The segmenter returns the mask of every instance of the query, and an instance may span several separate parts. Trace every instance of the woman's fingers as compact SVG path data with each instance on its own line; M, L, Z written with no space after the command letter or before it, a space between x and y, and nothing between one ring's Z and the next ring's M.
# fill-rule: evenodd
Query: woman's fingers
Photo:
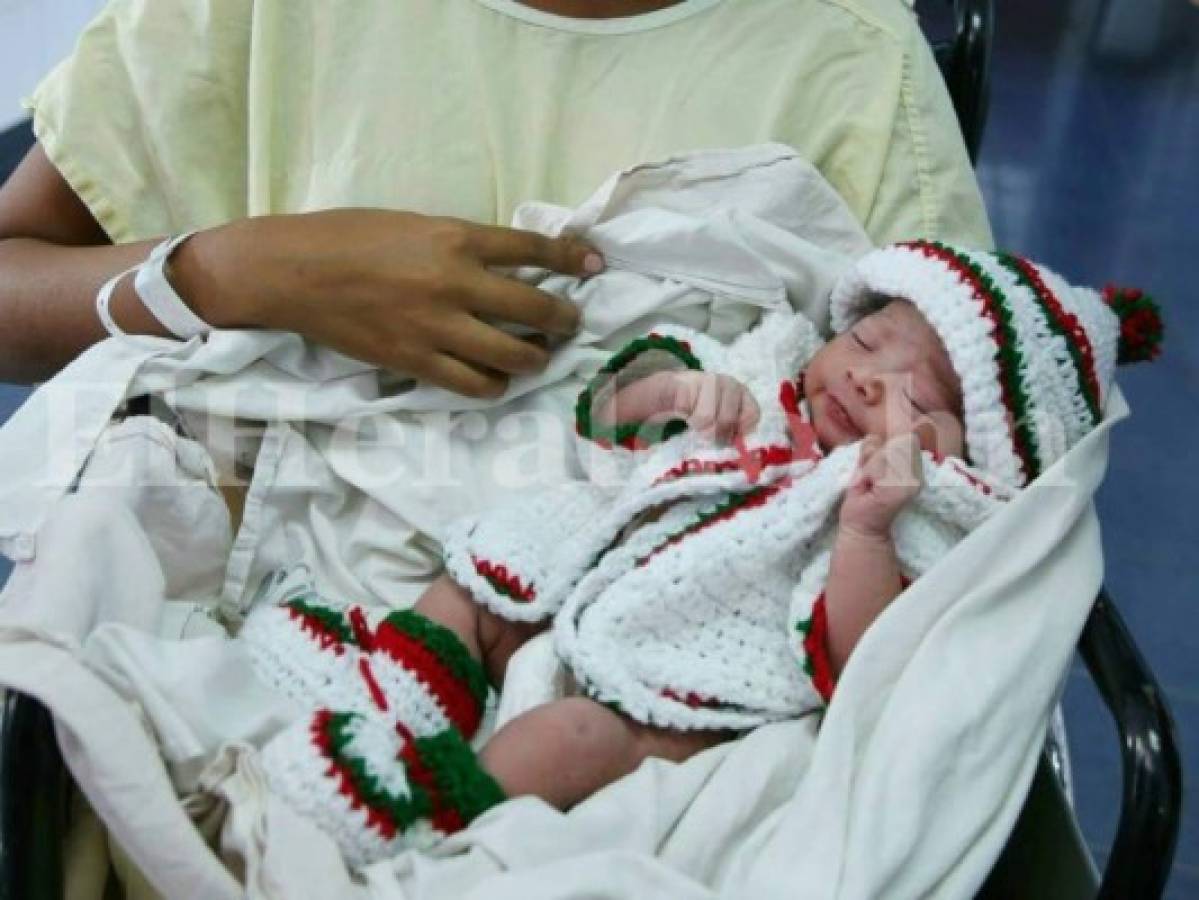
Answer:
M464 288L469 294L468 305L472 312L497 320L523 325L538 331L569 336L577 333L581 320L580 310L572 303L513 279L481 270Z
M548 362L549 354L546 349L482 322L469 315L459 315L437 324L435 332L439 350L468 364L512 375L530 374L541 371Z
M578 238L571 236L552 238L535 232L503 227L478 226L472 233L470 240L473 252L484 264L499 266L531 265L582 277L597 273L603 269L603 260L599 253Z
M416 378L465 396L480 399L496 399L503 395L507 388L510 379L499 373L483 370L446 354L439 353L428 357L412 368L411 373Z

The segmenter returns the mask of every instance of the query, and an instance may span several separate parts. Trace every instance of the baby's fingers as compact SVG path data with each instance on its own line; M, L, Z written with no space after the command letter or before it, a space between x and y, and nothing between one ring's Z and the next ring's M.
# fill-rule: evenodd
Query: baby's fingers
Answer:
M719 396L715 433L716 440L722 443L729 443L737 436L742 417L742 409L745 404L752 401L747 392L737 381L727 376L719 376L718 392Z
M741 388L740 392L741 396L739 416L736 429L736 436L746 436L754 429L760 418L760 409L754 397L747 389Z
M718 379L710 374L704 374L699 378L697 395L688 419L689 426L699 433L709 436L713 435L717 426L720 409L720 392Z

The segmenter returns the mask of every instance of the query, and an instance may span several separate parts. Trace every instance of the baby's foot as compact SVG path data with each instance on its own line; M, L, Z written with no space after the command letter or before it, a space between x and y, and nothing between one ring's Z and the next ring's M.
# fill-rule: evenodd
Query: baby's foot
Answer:
M305 566L274 571L267 576L255 599L255 605L238 636L247 644L256 673L267 683L292 699L309 706L320 705L363 712L370 711L374 701L362 685L361 664L363 644L369 642L372 630L362 606L329 599L317 593Z
M415 611L393 611L380 623L373 636L368 666L376 687L392 715L417 735L431 735L453 726L469 740L477 731L485 709L488 685L484 669L452 630Z

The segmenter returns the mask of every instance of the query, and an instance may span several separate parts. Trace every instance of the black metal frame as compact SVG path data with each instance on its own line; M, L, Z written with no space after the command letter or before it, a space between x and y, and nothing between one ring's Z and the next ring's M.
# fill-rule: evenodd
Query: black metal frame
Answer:
M989 79L994 27L993 0L949 0L954 20L952 40L933 43L933 51L947 86L969 156L973 164L977 160L989 107L990 87Z
M1097 896L1102 900L1157 898L1162 896L1172 865L1181 818L1182 774L1176 731L1166 700L1106 590L1101 590L1079 640L1079 652L1116 723L1121 741L1123 788L1119 823Z
M1097 891L1099 900L1152 900L1161 896L1171 868L1180 822L1182 775L1175 728L1165 698L1106 591L1100 591L1078 643L1080 653L1117 726L1121 740L1123 791L1117 834ZM62 843L67 817L70 781L58 749L49 713L34 699L11 692L5 697L0 765L0 899L25 900L62 896ZM955 31L952 42L934 46L972 160L977 158L987 111L989 67L994 18L992 0L949 0L953 8Z
M51 716L47 709L33 698L10 691L5 695L2 722L0 761L0 897L4 900L32 900L63 897L63 842L66 832L71 791L71 781L59 750Z

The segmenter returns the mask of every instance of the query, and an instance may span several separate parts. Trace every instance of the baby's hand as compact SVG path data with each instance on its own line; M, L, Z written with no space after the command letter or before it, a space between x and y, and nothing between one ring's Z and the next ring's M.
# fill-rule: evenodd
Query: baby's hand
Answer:
M890 526L901 510L920 490L922 483L921 448L919 439L914 433L886 439L871 435L863 440L858 465L840 509L839 523L865 536L890 538Z
M673 419L684 419L692 429L721 442L730 442L747 434L757 422L760 414L759 408L750 391L736 379L726 375L693 371L681 372L674 371L655 373L619 389L600 413L601 420L609 424L628 421L661 422Z

